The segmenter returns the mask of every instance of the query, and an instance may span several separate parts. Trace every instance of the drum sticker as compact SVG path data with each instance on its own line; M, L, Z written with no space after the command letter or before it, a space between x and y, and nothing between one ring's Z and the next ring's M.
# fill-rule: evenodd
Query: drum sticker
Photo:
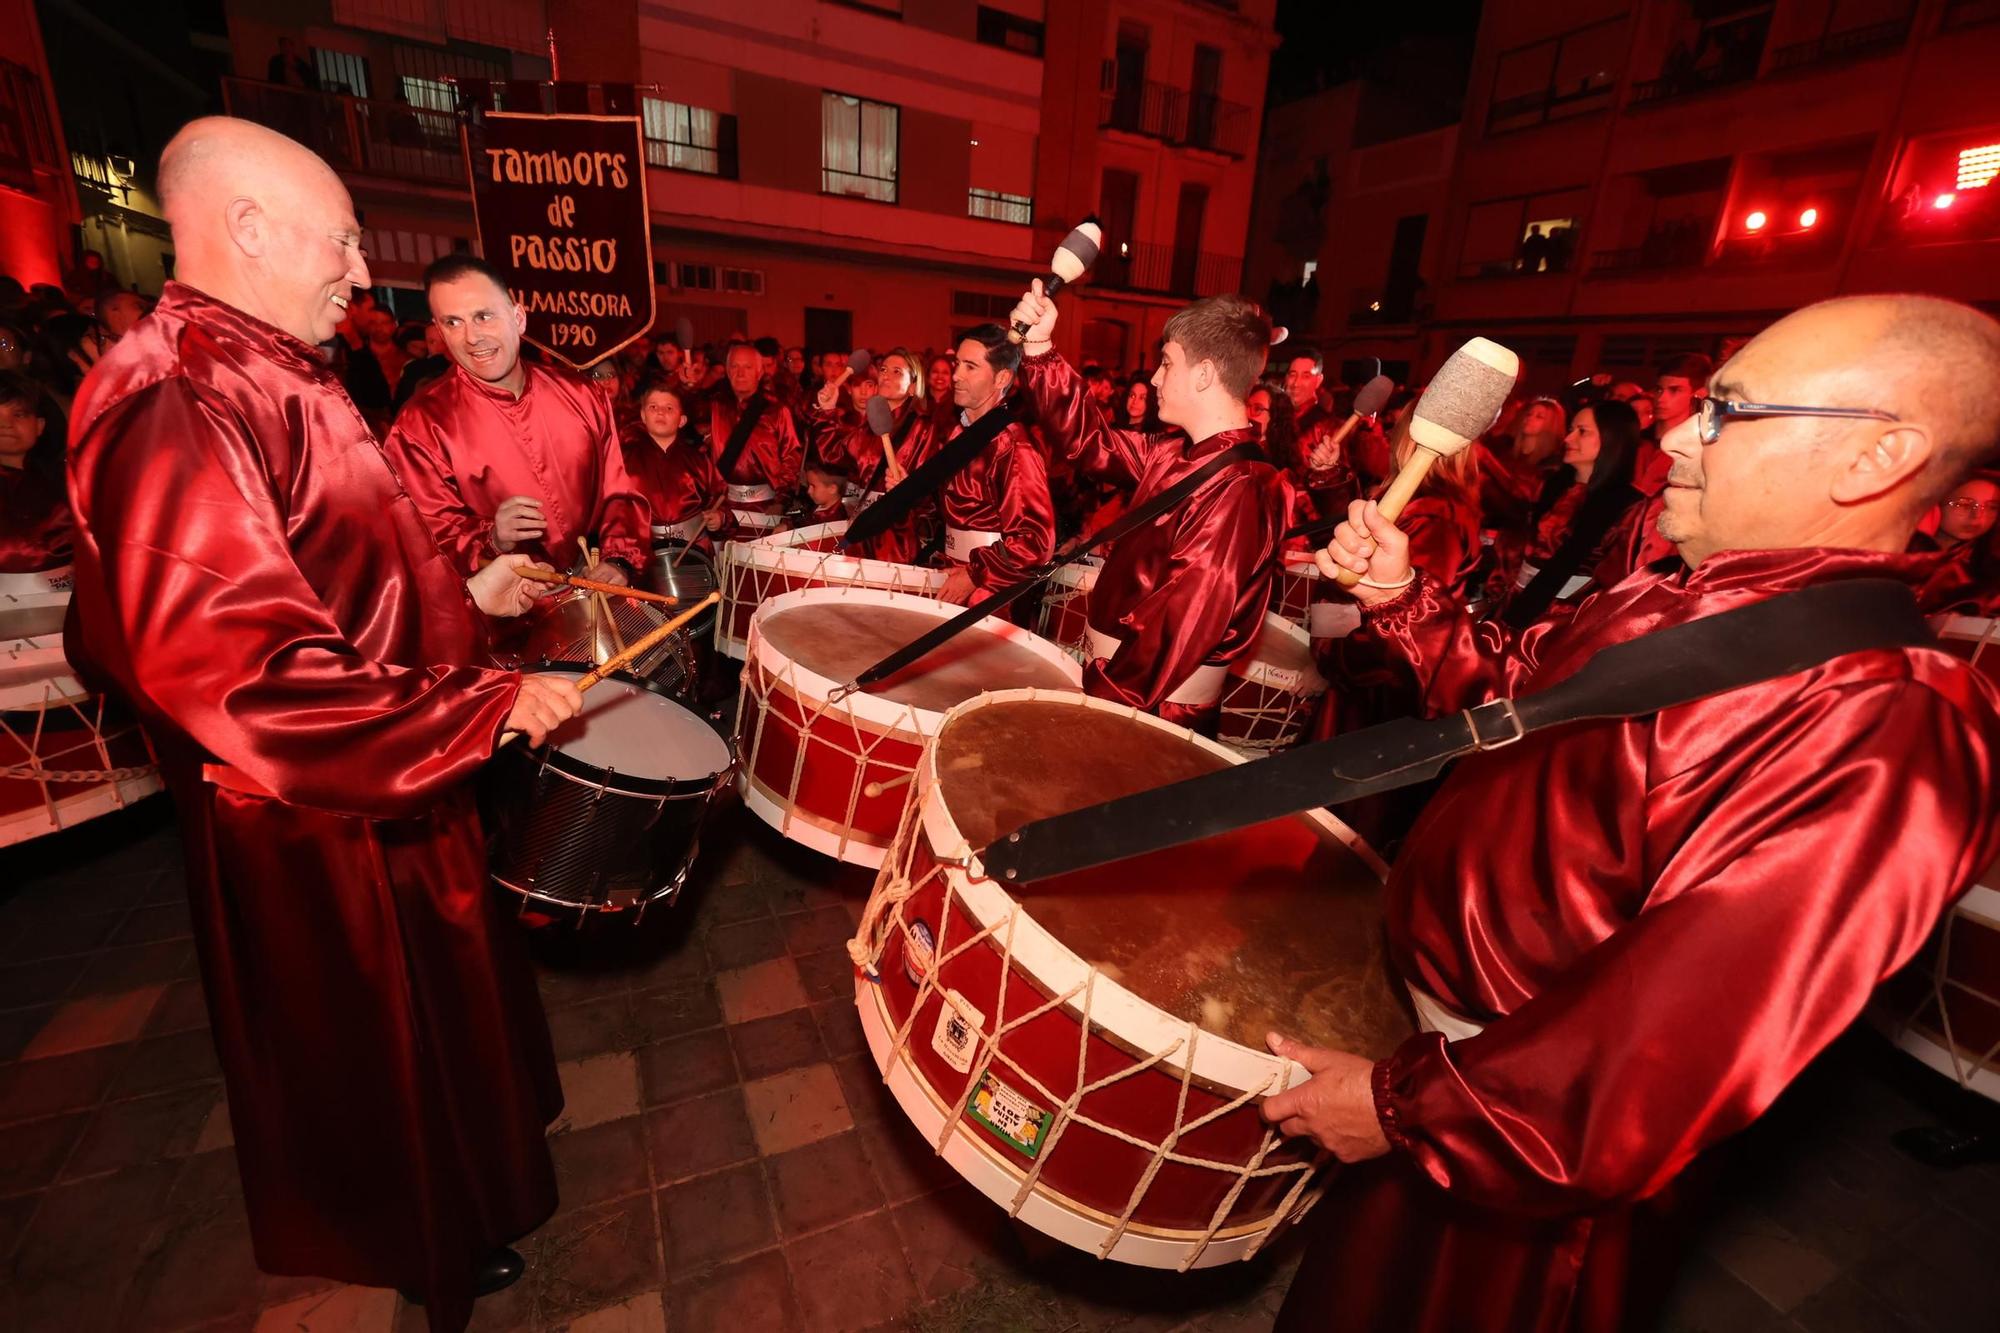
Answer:
M910 922L905 940L904 968L907 979L914 986L922 986L923 978L932 971L935 943L935 937L929 926L920 920Z
M968 1114L997 1133L1006 1144L1029 1158L1037 1157L1046 1135L1052 1115L999 1081L990 1070L982 1076L968 1104Z
M969 1073L984 1023L984 1015L955 991L945 990L937 1024L932 1039L933 1050L949 1065L959 1073Z

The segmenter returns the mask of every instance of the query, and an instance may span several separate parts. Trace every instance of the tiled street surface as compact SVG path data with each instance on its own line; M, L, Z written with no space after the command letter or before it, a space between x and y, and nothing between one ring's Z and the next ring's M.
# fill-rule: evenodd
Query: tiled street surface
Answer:
M872 877L791 846L734 808L711 828L699 873L678 907L633 930L540 933L535 945L569 1107L551 1137L563 1197L560 1214L524 1244L531 1272L517 1287L479 1303L474 1329L661 1330L1080 1330L1267 1330L1298 1255L1287 1245L1256 1263L1181 1277L1101 1264L1018 1228L935 1160L884 1093L861 1042L844 948ZM22 1333L149 1330L421 1330L424 1320L391 1292L260 1275L252 1261L217 1068L195 972L174 833L162 801L0 856L0 1327ZM2000 1319L2000 1167L1932 1173L1895 1153L1887 1134L1929 1120L1936 1082L1864 1035L1841 1045L1745 1141L1661 1328L1717 1333L1992 1330Z

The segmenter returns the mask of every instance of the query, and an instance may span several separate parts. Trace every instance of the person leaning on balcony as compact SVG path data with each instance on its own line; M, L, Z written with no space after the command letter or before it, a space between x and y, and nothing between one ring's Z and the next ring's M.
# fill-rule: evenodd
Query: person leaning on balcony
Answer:
M267 67L267 82L314 91L320 90L320 82L316 71L310 62L298 54L296 40L288 36L279 38L277 53L270 58Z

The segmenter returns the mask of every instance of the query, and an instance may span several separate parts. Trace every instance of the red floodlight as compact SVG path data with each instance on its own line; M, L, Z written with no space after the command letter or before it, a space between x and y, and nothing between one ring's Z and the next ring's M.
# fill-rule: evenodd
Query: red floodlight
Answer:
M1767 225L1768 219L1767 214L1761 210L1753 210L1744 218L1744 226L1747 231L1755 232L1761 230Z
M1952 208L1956 197L1951 191L1936 195L1932 202L1933 208L1940 211Z
M1808 207L1799 214L1798 223L1801 229L1809 229L1815 226L1819 218L1819 213L1816 207Z

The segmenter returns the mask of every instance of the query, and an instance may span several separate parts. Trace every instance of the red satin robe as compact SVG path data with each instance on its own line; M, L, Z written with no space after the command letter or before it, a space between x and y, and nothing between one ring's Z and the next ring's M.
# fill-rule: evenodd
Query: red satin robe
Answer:
M1012 422L974 459L946 482L938 499L946 527L1002 534L1000 541L972 550L963 563L968 569L979 597L1009 588L1050 559L1054 549L1055 517L1048 482L1046 458L1022 425ZM931 450L944 447L965 428L956 422L949 433L938 438Z
M2000 617L2000 543L2000 534L1989 534L1987 538L1957 544L1945 550L1931 549L1928 554L1933 564L1919 595L1920 605L1926 613L1950 612L1970 616Z
M1614 587L1632 574L1678 553L1676 547L1660 534L1657 524L1664 507L1664 495L1656 493L1629 508L1614 528L1605 545L1605 553L1592 572L1593 582L1601 589Z
M177 282L154 311L95 366L73 411L69 483L78 520L72 659L135 707L158 754L182 822L193 923L258 1263L265 1270L427 1290L433 1330L461 1328L469 1315L471 1266L479 1255L540 1225L557 1201L544 1127L562 1106L547 1027L515 924L493 903L470 780L492 754L520 684L516 674L484 668L477 612L361 417L316 349Z
M650 550L650 513L624 463L617 429L607 396L572 372L539 364L524 364L527 379L520 398L477 380L458 366L418 391L399 413L384 442L393 466L442 547L462 573L477 569L498 556L493 519L502 501L519 494L539 499L547 530L543 539L518 548L564 570L580 562L579 537L592 537L603 558L621 560L634 570L643 569Z
M1313 451L1323 441L1337 434L1346 419L1316 404L1297 420L1297 458L1293 460L1274 460L1289 477L1298 494L1289 518L1293 524L1345 516L1352 500L1360 494L1355 473L1345 455L1330 468L1316 469L1309 465Z
M0 468L0 573L27 573L58 568L70 562L73 537L73 520L62 482L28 469Z
M1115 658L1094 660L1084 668L1084 689L1094 697L1113 700L1213 735L1220 704L1197 708L1168 702L1168 697L1203 664L1227 664L1254 648L1262 629L1283 515L1283 491L1275 466L1250 459L1224 467L1176 509L1113 543L1086 607L1091 627L1122 642ZM1208 458L1254 436L1254 428L1225 431L1192 445L1180 431L1154 436L1112 428L1090 400L1075 369L1051 351L1024 361L1021 375L1051 447L1075 463L1083 475L1132 487L1134 509L1201 466Z
M855 484L865 493L888 489L881 440L862 420L845 418L838 413L827 416L809 415L820 457L849 467ZM955 424L955 418L941 419L921 400L911 395L895 410L897 423L891 439L897 443L897 460L907 474L936 449L940 419L945 421L945 430ZM907 564L914 563L923 545L922 532L935 526L935 501L926 501L890 528L862 546L859 556Z
M782 502L797 490L804 452L791 411L780 402L769 400L748 440L725 479L730 485L769 485ZM705 423L712 455L720 464L742 410L733 392L724 384L709 396Z
M2000 686L1935 647L1865 652L1648 717L1573 725L1459 761L1409 838L1385 889L1388 940L1399 973L1486 1029L1463 1042L1420 1033L1375 1067L1373 1091L1391 1155L1340 1173L1316 1212L1318 1232L1280 1329L1616 1330L1627 1283L1663 1278L1671 1260L1630 1244L1653 1210L1641 1206L1703 1152L1753 1121L1805 1064L1854 1021L1876 985L1916 953L1945 909L2000 852ZM1856 577L1922 578L1910 556L1810 549L1723 553L1694 571L1646 572L1515 634L1491 622L1475 626L1423 576L1410 594L1367 612L1359 633L1418 674L1429 716L1552 685L1603 647L1809 585Z
M724 505L726 490L714 460L698 436L687 430L664 450L650 435L641 430L627 433L621 448L625 469L648 506L653 524L676 525L699 513Z

